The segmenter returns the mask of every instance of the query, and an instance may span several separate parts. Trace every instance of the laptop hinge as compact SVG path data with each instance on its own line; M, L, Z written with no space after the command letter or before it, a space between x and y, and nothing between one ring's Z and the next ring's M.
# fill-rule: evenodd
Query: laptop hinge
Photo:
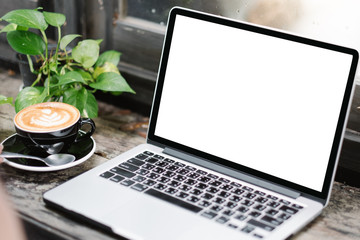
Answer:
M301 194L300 193L284 187L274 184L268 182L249 175L241 172L239 172L221 165L205 160L179 151L165 147L163 153L167 154L172 156L192 163L212 170L221 173L238 179L267 189L276 192L294 199L298 198Z

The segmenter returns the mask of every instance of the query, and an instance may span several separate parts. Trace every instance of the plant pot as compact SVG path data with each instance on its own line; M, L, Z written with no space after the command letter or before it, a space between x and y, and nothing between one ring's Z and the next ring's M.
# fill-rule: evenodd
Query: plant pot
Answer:
M38 76L30 71L30 66L27 59L26 55L17 53L19 54L16 54L16 57L18 61L20 72L23 82L23 87L26 87L31 86L36 79L37 77ZM33 61L33 65L34 69L36 69L40 67L41 65L40 63L36 63L34 58L33 57L31 58Z

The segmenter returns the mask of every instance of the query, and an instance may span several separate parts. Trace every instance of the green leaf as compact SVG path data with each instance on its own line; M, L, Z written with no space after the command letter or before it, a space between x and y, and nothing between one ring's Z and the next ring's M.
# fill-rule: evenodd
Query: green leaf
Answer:
M77 73L81 74L82 77L86 83L93 82L93 78L90 73L82 69L74 68L74 71L79 72Z
M17 31L11 31L7 33L7 39L10 45L15 51L23 54L34 55L38 55L42 54L45 50L45 44L41 37L38 35L32 32L25 31L21 31L15 30Z
M72 88L64 93L63 103L64 102L70 104L76 107L77 107L80 112L82 117L94 118L97 117L98 111L98 107L97 102L94 96L91 92L84 88L78 89Z
M94 71L93 76L95 79L100 75L105 72L113 72L119 74L120 74L119 70L118 70L117 66L110 62L104 62L106 63L102 65L95 68Z
M79 82L85 84L87 84L86 83L82 77L83 76L79 73L74 71L69 71L71 72L68 72L63 75L59 76L59 82L52 86L59 86L66 85L66 84Z
M20 9L18 10L14 10L4 15L1 19L7 21L7 22L16 24L21 26L43 30L45 30L48 26L48 25L45 20L44 15L40 12L35 10L27 9Z
M81 37L81 35L77 34L68 34L70 35L66 35L61 39L60 44L60 49L65 50L68 44L76 38L79 37Z
M15 31L17 29L17 25L13 23L11 23L7 25L0 31L0 33L5 32Z
M0 105L3 104L7 104L14 105L13 103L13 99L12 97L8 97L1 95L0 96Z
M92 88L101 90L106 91L124 92L135 93L135 91L131 88L123 77L119 74L112 72L107 72L103 73L97 78L95 83L91 83L90 85Z
M77 46L73 49L72 54L73 57L75 61L83 65L84 68L89 68L93 66L97 60L99 56L99 46L96 40L85 40L80 42L79 42Z
M24 108L31 105L42 102L47 98L45 88L43 87L27 87L22 90L19 93L15 101L15 111L18 112Z
M95 66L101 66L105 64L105 62L109 62L117 66L120 60L121 53L117 51L113 50L109 50L104 52L100 55L98 60L97 61Z
M58 13L48 12L44 11L43 14L46 22L50 25L55 27L59 27L63 25L65 23L66 19L65 15Z

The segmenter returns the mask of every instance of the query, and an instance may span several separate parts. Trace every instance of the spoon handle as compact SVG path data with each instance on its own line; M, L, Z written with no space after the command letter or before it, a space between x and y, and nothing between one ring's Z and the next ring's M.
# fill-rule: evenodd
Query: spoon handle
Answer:
M43 161L43 159L35 156L26 155L17 153L3 151L0 155L0 157L11 158L25 158L32 159L36 160Z

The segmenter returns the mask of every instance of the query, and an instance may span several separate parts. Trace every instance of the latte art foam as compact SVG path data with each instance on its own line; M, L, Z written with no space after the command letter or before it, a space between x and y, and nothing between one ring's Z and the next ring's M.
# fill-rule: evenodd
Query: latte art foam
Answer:
M34 105L26 108L22 110L16 115L14 120L17 127L26 131L37 132L44 132L55 131L63 129L72 125L77 122L80 116L78 110L74 107L70 105L56 102L57 103L43 103Z
M64 124L69 121L70 117L71 117L68 112L64 111L51 112L54 110L50 109L44 109L40 115L31 117L30 124L30 125L35 126L49 128L49 127L60 126Z

